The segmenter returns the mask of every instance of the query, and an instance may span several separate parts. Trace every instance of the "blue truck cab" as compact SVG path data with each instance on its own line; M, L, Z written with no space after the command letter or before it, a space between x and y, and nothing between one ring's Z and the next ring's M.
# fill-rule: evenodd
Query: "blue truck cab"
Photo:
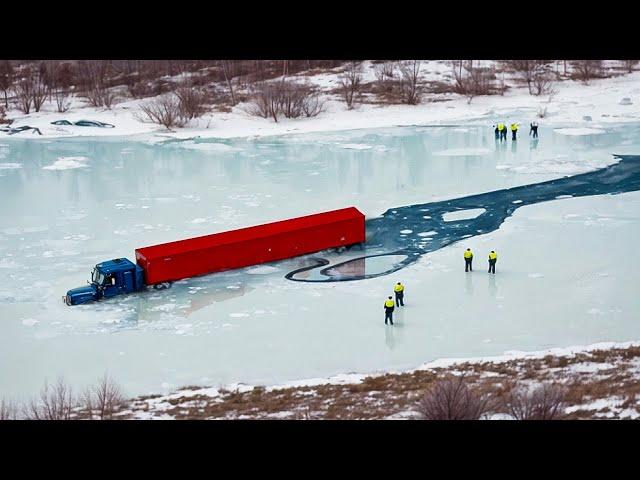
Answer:
M91 276L91 282L87 282L89 285L69 290L62 300L68 305L76 305L92 301L96 301L122 294L130 293L141 290L145 287L144 276L144 270L138 265L125 258L118 258L97 264L93 270Z

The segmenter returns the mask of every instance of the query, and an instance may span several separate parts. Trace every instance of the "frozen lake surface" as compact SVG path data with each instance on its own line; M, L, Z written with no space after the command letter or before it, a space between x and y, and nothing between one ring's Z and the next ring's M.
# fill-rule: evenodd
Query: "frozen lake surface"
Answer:
M425 224L407 223L402 207L443 201L592 171L617 162L611 154L640 154L640 127L629 125L568 134L541 127L537 143L522 135L517 143L496 144L488 127L411 127L233 140L151 142L150 138L33 140L1 139L0 150L0 268L4 281L0 285L0 394L15 397L36 393L45 379L63 375L79 389L107 371L122 384L128 394L155 393L190 384L219 384L235 382L270 384L343 372L410 368L435 358L492 355L515 349L528 350L612 340L621 341L640 338L639 303L635 286L640 278L628 260L640 230L640 192L576 197L564 196L541 203L508 198L517 209L492 232L475 231L457 243L421 255L418 261L392 274L360 281L323 283L319 268L299 272L293 282L284 276L324 259L332 275L350 276L393 269L407 261L406 254L372 256L361 262L344 262L364 252L329 253L180 281L169 290L146 292L73 308L64 305L60 297L70 288L84 284L94 264L113 257L132 257L137 247L353 205L374 222L385 212L397 209L397 245L427 245L443 235L440 224L468 226L487 217L477 203L435 222L428 211L419 213ZM398 280L406 284L406 308L396 314L396 327L384 327L382 303ZM474 273L465 276L461 256L467 245L476 253ZM497 276L486 275L486 253L498 251ZM393 253L393 249L371 246L365 254Z

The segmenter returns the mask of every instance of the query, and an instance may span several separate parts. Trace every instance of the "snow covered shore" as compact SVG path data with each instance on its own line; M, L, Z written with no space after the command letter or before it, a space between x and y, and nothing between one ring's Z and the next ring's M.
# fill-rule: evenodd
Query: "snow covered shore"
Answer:
M268 387L237 384L206 388L189 387L169 394L135 398L118 414L118 418L135 419L320 419L325 418L348 419L405 419L420 418L415 409L417 399L435 378L448 375L465 375L474 386L501 391L506 383L515 382L533 387L539 384L553 382L563 385L568 391L564 408L565 419L603 418L634 419L640 417L640 401L636 400L634 392L640 378L640 341L619 343L609 342L529 352L511 351L499 356L464 359L440 359L405 372L383 372L371 374L342 374L327 378L315 378ZM504 412L493 413L490 419L511 419Z
M13 138L46 138L88 136L115 136L148 134L157 140L172 138L223 138L246 137L412 125L439 125L471 121L492 126L495 121L518 122L525 128L533 120L549 126L569 126L589 128L583 132L577 129L564 131L569 135L589 134L603 124L640 121L640 71L623 76L592 81L587 85L580 82L567 80L556 83L556 95L531 96L526 89L512 84L504 96L498 95L475 97L469 105L466 98L457 94L426 95L423 103L418 106L358 104L354 110L348 110L335 94L326 93L326 111L314 118L284 119L276 123L271 120L251 116L245 112L246 105L238 104L229 113L213 112L173 132L140 119L139 104L148 100L132 100L116 104L111 111L87 106L77 97L68 113L57 113L52 105L46 104L41 112L25 115L15 110L8 111L8 117L14 119L13 127L27 125L39 128L44 135L40 136L29 131L15 134ZM103 128L50 125L61 118L74 122L81 119L96 120L112 124L115 128ZM423 78L427 80L440 80L445 68L442 61L424 61ZM303 77L327 91L338 86L338 73ZM368 81L373 79L373 66L366 62L364 78ZM544 114L544 118L538 118L538 114ZM8 134L0 132L0 138ZM632 99L629 103L622 98Z

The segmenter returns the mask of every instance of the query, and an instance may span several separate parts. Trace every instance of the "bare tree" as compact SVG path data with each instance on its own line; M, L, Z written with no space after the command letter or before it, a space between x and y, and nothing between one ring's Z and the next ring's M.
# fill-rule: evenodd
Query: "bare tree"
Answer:
M40 393L39 397L32 399L27 405L25 411L26 418L33 420L70 420L73 408L77 405L71 387L69 387L61 376L54 386L50 388L46 381Z
M84 89L84 95L92 106L97 107L105 107L110 109L115 101L116 97L115 92L109 88L108 81L108 75L111 68L111 62L106 60L87 60L79 62L79 73Z
M4 398L0 399L0 420L14 420L18 419L18 409L15 403Z
M71 103L69 97L74 75L73 68L70 63L56 63L52 69L52 84L53 96L56 103L57 111L61 113L68 111Z
M227 60L221 60L220 62L221 66L224 76L226 82L229 89L230 94L232 103L232 106L237 104L232 83L233 79L233 73L235 65L235 61Z
M94 396L94 389L91 387L87 387L82 393L80 397L80 402L82 407L83 407L88 420L93 420L93 414L96 407L96 402Z
M140 110L147 119L154 123L161 125L170 130L174 127L180 127L185 125L188 120L181 115L180 103L178 99L175 95L165 95L140 105Z
M353 109L353 103L359 91L359 89L362 79L362 66L361 62L356 61L352 61L347 64L345 71L338 77L342 88L343 97L349 110Z
M632 73L634 70L639 61L637 60L624 60L623 62L622 60L623 67L628 73Z
M554 74L546 68L540 66L534 74L532 80L530 87L530 93L537 96L551 94L555 91L554 86Z
M120 386L113 381L106 373L100 380L98 384L94 389L95 399L95 406L97 413L99 419L103 420L108 419L112 419L114 414L120 406L124 403L125 399L122 393Z
M31 81L33 86L32 91L32 101L35 112L39 112L41 108L49 94L49 88L47 82L47 78L42 73L42 71L34 71L32 74Z
M464 374L456 377L451 377L441 380L437 380L425 394L419 403L418 410L424 419L429 420L477 420L488 413L490 409L490 397L476 393L467 386Z
M540 83L540 78L548 76L549 67L552 62L548 60L505 60L500 62L505 70L512 72L519 78L527 84L529 94L540 95L535 87L536 82Z
M396 66L396 62L392 61L386 61L374 65L374 73L379 84L382 85L386 82L394 78Z
M4 92L5 108L9 109L8 96L8 91L11 87L14 77L14 72L12 64L9 60L4 60L0 62L0 88Z
M31 110L33 101L32 94L33 86L32 82L30 78L21 78L14 84L13 89L16 106L19 110L26 114L29 114Z
M538 387L532 391L522 387L518 387L512 388L508 394L503 398L504 407L516 420L547 420L560 419L564 412L566 392L562 387L552 384L545 384Z
M419 83L419 76L421 65L421 61L417 60L413 60L409 61L400 62L401 83L400 81L401 93L404 104L415 105L421 102L421 87Z
M603 66L603 62L600 60L577 60L571 62L573 72L572 76L586 84L592 79L602 76Z

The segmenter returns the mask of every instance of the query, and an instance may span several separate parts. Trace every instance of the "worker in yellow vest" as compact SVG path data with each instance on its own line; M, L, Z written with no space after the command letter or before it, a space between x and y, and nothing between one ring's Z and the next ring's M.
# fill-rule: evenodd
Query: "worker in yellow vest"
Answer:
M395 298L396 304L397 307L404 306L403 300L404 294L404 285L402 285L400 281L394 287Z
M497 261L497 254L492 250L489 254L488 260L489 264L489 269L488 273L492 273L495 274L495 265Z
M510 127L510 128L512 132L512 141L514 141L518 138L516 138L518 127L517 123L512 123Z
M387 325L388 320L392 326L393 324L393 312L395 307L395 303L390 295L387 300L384 302L385 318L385 325Z
M467 248L465 252L464 251L465 268L465 272L473 271L472 270L472 264L473 254L470 248Z
M498 123L498 128L500 136L500 140L506 140L507 131L506 126L504 123Z

